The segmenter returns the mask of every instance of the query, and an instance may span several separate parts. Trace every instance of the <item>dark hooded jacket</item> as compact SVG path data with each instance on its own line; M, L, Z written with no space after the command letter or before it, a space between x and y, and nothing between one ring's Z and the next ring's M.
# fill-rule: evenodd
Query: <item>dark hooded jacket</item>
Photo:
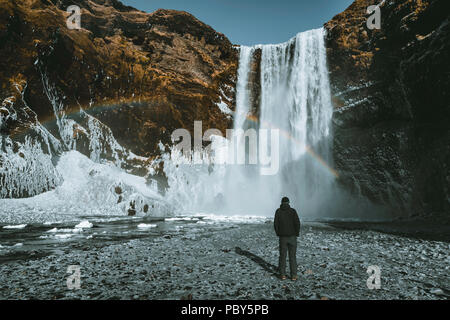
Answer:
M300 221L297 213L295 209L291 208L288 203L282 203L275 213L274 224L275 231L278 236L299 236L300 228Z

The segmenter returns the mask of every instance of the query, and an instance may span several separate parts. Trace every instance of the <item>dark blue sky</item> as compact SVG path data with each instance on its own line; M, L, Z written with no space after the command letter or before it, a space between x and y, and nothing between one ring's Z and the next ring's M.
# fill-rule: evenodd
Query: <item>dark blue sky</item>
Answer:
M327 21L350 5L354 0L120 0L125 4L147 12L151 12L159 8L182 10L189 12L219 32L223 33L235 44L252 45L257 44L278 43L286 41L299 32L321 27Z

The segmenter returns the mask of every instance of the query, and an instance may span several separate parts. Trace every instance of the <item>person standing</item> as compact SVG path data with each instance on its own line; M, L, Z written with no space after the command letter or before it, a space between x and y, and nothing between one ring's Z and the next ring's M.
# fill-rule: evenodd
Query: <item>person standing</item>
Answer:
M289 252L289 259L291 280L298 280L297 271L296 253L297 243L297 237L299 236L300 228L300 221L297 213L295 209L290 207L288 197L282 197L280 208L277 209L275 213L274 223L274 227L276 234L279 238L279 269L280 277L282 280L286 279L285 268L286 270L286 256Z

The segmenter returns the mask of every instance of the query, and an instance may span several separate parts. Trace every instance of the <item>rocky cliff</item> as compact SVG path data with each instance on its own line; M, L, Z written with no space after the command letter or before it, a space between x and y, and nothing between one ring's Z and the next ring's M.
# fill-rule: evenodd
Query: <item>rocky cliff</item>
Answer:
M15 181L11 174L12 166L24 159L28 166L34 168L44 161L29 150L39 144L52 161L64 150L75 149L97 160L101 158L121 161L122 167L133 168L135 173L145 174L146 158L152 158L159 153L158 142L168 143L173 130L177 128L193 129L194 120L202 120L204 127L223 130L230 126L230 111L234 104L234 92L238 55L228 39L186 12L159 10L149 14L124 5L115 0L0 0L0 110L1 150L0 162L2 186L8 181L14 192L3 192L2 196L24 196L41 192L53 187L58 179L49 173L48 181L31 192L16 187L28 181ZM74 4L81 8L81 29L69 29L65 23L70 14L66 12L67 7ZM28 167L24 164L16 170L23 171ZM48 171L49 163L41 172ZM136 154L145 158L129 156Z
M238 52L225 37L186 12L167 10L144 13L114 0L0 0L0 186L0 197L17 197L33 195L51 189L62 180L52 167L62 152L75 149L97 161L101 159L112 161L135 174L144 175L148 173L149 164L159 153L159 141L166 145L174 128L192 129L194 120L202 120L205 128L225 129L232 126L230 113L234 110ZM368 6L377 2L369 0L356 0L350 7L325 24L328 61L335 110L333 120L335 165L340 174L339 183L358 197L366 198L385 207L393 218L448 213L450 209L450 134L448 129L449 115L449 5L447 0L404 0L380 2L381 29L369 30L366 25ZM259 105L259 63L261 51L256 49L250 77L253 105ZM81 30L71 30L66 25L67 7L73 3L81 8Z
M335 110L334 115L334 154L335 164L340 174L340 183L357 195L367 197L376 203L385 205L394 217L448 213L450 209L450 134L449 126L450 46L449 2L445 0L409 0L387 1L356 0L350 7L326 23L328 58ZM380 3L381 15L381 29L368 30L366 23L368 16L366 12L368 5Z

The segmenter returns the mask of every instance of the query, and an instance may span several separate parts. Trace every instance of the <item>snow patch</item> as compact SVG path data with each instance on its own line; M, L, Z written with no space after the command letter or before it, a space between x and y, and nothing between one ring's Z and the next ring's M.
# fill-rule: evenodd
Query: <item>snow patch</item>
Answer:
M21 217L20 222L30 221L52 221L67 220L71 217L91 215L96 216L128 216L128 211L133 205L137 216L149 215L162 217L171 215L172 207L157 191L155 186L148 185L145 178L129 174L111 163L100 164L93 161L87 157L76 151L70 151L62 154L56 167L57 174L61 176L63 182L53 190L29 198L15 199L1 199L0 204L0 220L8 221L10 217ZM62 212L67 214L60 218ZM0 188L1 193L4 188Z
M223 114L230 115L232 115L233 112L232 111L228 106L222 99L220 103L216 104L219 108Z
M85 220L81 222L75 226L75 229L79 229L90 228L94 227L92 226L94 225L87 220Z
M2 227L5 229L22 229L26 227L28 225L26 224L23 224L19 225L9 225Z
M137 228L140 229L148 229L157 227L157 225L155 224L148 224L142 223L138 225Z

